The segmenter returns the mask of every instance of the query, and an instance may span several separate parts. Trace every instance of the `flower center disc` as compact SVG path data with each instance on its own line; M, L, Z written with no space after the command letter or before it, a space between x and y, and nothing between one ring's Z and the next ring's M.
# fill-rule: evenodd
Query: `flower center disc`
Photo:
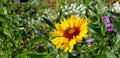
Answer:
M74 28L69 28L65 30L63 36L69 39L70 40L74 37L78 35L79 35L80 31L80 28L78 27L72 27Z

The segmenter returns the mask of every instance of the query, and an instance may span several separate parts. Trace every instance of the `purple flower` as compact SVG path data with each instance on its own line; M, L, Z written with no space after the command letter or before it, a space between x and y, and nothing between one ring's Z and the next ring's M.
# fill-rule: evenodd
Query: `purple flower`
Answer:
M87 39L86 43L87 41L88 43L89 48L91 45L92 47L93 42L94 44L93 39L89 38L91 39Z
M104 21L106 25L107 31L109 33L114 32L114 29L112 23L111 24L110 20L108 16L103 16Z
M111 32L115 32L114 31L113 27L110 27L106 30L111 33Z
M108 16L103 16L103 18L105 23L110 23L110 21Z
M112 26L112 25L113 24L109 23L107 24L106 25L107 29L108 28Z

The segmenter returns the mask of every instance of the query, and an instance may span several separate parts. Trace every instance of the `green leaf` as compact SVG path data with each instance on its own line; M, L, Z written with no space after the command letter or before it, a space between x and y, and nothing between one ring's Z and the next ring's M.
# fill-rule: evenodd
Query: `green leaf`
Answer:
M7 50L4 57L2 58L10 58L10 50Z
M48 54L46 52L40 53L32 52L28 52L27 55L28 57L33 58L46 58L44 57Z
M34 58L45 58L45 57L48 53L45 52L41 53L34 52L30 51L26 52L23 53L18 55L17 57L20 58L27 58L25 57Z
M68 53L60 53L62 54L58 54L57 57L58 58L68 58Z
M57 19L56 20L57 24L59 22L62 15L62 10L60 9L59 13L60 13Z
M47 19L48 18L43 17L44 21L49 25L54 28L55 28L53 23Z
M117 56L112 52L108 49L105 49L105 53L107 57L108 58L117 58Z
M31 39L29 43L31 47L34 47L35 44L44 40L42 38L44 37L42 36L34 38L32 40Z
M94 58L107 58L105 54L99 54L101 55L96 55L92 57Z
M116 45L119 47L120 47L120 35L118 34L117 35Z
M0 3L0 4L7 3L7 0L1 0Z
M48 45L46 44L48 40L49 41L46 35L41 35L41 36L34 38L30 40L29 44L31 47L35 47L33 46L37 43L43 42L45 45L44 46Z
M111 19L112 22L115 30L120 34L120 20L118 19Z
M3 58L5 56L1 55L0 54L0 58Z
M19 58L26 58L27 54L26 56L26 53L21 53L23 54L20 54L16 57Z
M100 27L101 25L101 32L103 36L105 36L106 30L105 24L103 23L101 23Z
M30 42L30 44L40 42L42 40L42 36L34 38L31 40L30 40L29 44Z
M7 37L11 38L11 36L10 32L6 29L5 28L3 32Z
M96 5L96 3L90 3L92 4L87 6L88 8L89 9L96 14L98 14L98 12L96 8L94 8L96 7L91 5Z
M2 27L4 27L4 29L7 29L9 27L7 23L4 23Z

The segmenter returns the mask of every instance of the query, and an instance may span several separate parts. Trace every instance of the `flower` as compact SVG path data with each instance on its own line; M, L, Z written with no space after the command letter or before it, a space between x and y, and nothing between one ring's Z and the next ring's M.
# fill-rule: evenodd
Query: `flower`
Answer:
M91 47L94 42L92 41L95 41L91 38L87 39L86 43L87 42L89 47Z
M109 33L114 32L114 29L112 23L110 21L108 16L104 16L103 18L106 25L107 31Z
M87 37L86 43L87 42L88 43L88 47L91 47L94 42L94 39L92 39L92 34L88 34Z
M55 24L56 31L51 33L53 37L54 36L56 37L50 41L52 41L52 42L56 47L57 48L64 50L64 52L69 51L71 53L73 49L74 44L76 44L78 42L82 42L82 36L83 38L86 34L88 30L87 29L88 22L89 22L87 18L84 17L78 18L73 15L72 14L71 19L70 17L67 21L64 17L63 21L61 21L60 25L59 23Z
M103 16L104 22L108 24L109 23L110 23L109 17L107 16Z
M84 4L77 5L76 3L72 3L71 5L67 5L59 7L63 10L62 11L63 15L67 15L74 14L78 16L81 15L85 15L86 11L86 7L87 8Z
M120 13L120 9L119 11L120 7L120 3L118 2L114 3L113 6L112 11L118 13Z

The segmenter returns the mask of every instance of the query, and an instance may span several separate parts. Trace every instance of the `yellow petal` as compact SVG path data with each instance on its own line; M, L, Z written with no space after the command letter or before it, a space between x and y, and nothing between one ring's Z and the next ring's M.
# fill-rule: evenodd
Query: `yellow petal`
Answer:
M57 31L63 32L64 30L62 26L60 25L62 24L55 24L55 27Z
M67 40L66 38L62 37L58 37L54 39L53 38L52 42L56 47L57 48L61 48L61 46L65 45Z
M87 18L83 17L81 18L79 18L78 26L81 27L81 25L86 24L86 26L89 22L89 20Z
M73 21L73 26L78 26L79 18L75 17L77 16L72 15L71 17L72 23Z
M78 24L79 27L81 27L82 23L82 19L79 19Z
M81 32L80 35L82 37L84 37L86 34L88 30L85 30Z
M76 40L75 39L71 39L69 43L69 52L71 53L73 49L73 47L76 42Z
M61 48L61 46L65 45L66 41L66 38L61 37L63 38L59 39L59 43L55 46L58 48Z
M75 38L74 38L70 40L69 44L72 45L76 43L76 42Z
M60 24L63 30L66 30L69 26L68 21L64 18L62 22L61 20L61 24Z
M88 31L87 29L87 25L85 24L84 23L81 27L80 31L81 31L79 36L83 37L84 36L85 36Z
M65 49L65 48L68 43L68 39L66 39L68 38L64 39L62 44L60 48L61 49Z
M61 24L62 29L64 30L68 29L67 28L66 24L62 23L64 24Z
M51 32L52 36L63 36L63 33L58 31L54 32Z
M69 24L69 27L73 28L72 27L74 26L72 20L68 20Z
M57 45L59 42L59 38L56 38L50 41L55 45Z
M64 18L63 21L63 25L65 25L65 27L69 27L68 21Z
M65 53L69 48L69 45L67 44L64 50Z
M82 37L80 36L76 36L76 42L82 42Z
M78 26L79 22L79 19L77 18L74 24L76 24L74 26L78 27L79 25Z

